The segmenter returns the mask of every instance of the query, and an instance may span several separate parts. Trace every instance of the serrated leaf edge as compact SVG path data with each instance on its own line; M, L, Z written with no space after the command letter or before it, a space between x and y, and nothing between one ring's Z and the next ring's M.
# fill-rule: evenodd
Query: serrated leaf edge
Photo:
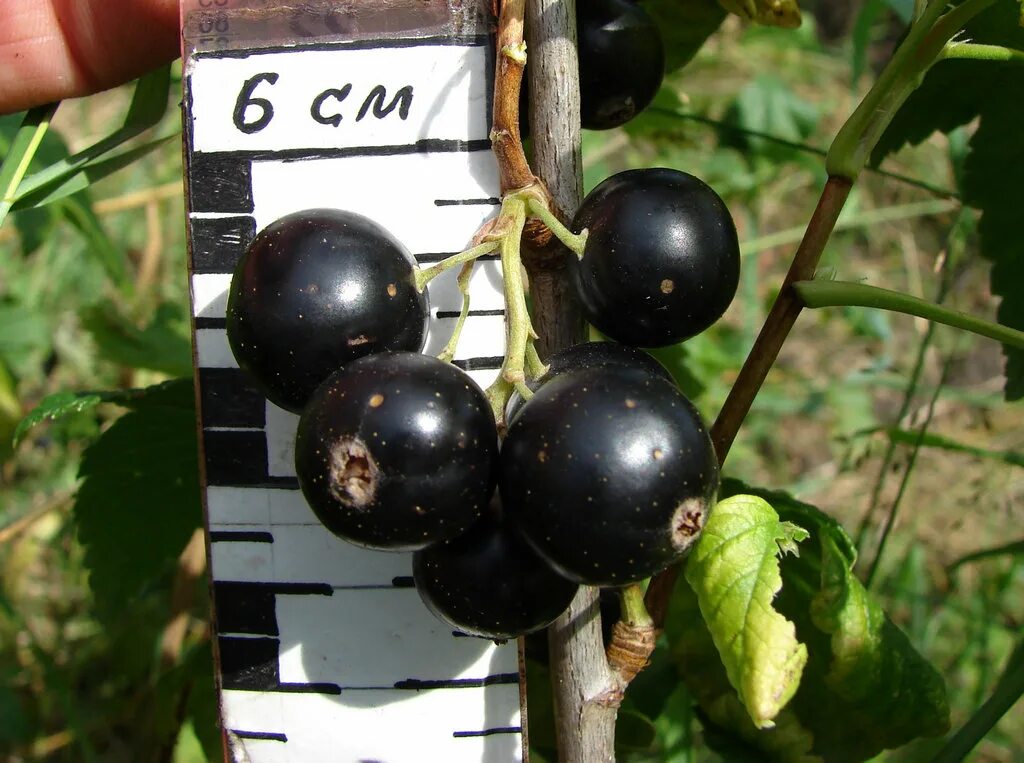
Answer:
M701 587L690 575L694 565L687 565L686 579L697 593L702 615L709 629L730 683L736 691L755 726L764 729L774 727L773 719L792 698L799 686L800 678L808 657L807 647L796 638L796 626L770 605L783 585L778 559L780 555L791 551L797 542L811 536L807 531L792 523L780 521L778 515L768 502L758 496L734 495L718 504L711 520L722 506L752 502L769 510L776 524L772 539L757 565L737 575L715 602L713 611L707 611ZM726 642L716 636L717 629L712 627L732 588L755 574L755 582L743 608L742 622L746 623L759 589L770 588L769 608L784 640L794 644L771 671L777 679L769 692L754 693L750 677L765 674L745 662L737 666L725 656L737 639L744 637L744 628L740 628ZM764 524L758 523L744 528L729 538L718 536L717 545L701 559L698 546L692 559L699 559L705 570L720 565L729 547L748 535L764 530ZM705 546L716 537L713 530L709 534L707 526L701 540ZM765 576L766 565L770 568Z

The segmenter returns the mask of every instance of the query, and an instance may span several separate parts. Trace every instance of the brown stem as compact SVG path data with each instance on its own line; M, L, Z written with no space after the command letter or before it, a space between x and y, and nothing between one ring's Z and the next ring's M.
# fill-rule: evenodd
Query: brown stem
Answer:
M560 763L603 763L614 760L614 734L617 711L626 681L610 668L603 642L597 589L583 586L569 608L549 629L550 662L559 758ZM534 147L534 166L555 200L552 209L576 209L582 196L578 76L575 28L575 2L571 0L529 0L528 25L530 36L530 90L543 96L531 99L531 125ZM539 335L538 349L542 357L584 339L584 324L578 304L572 296L565 265L573 255L556 241L540 256L525 258L529 273L535 325ZM527 232L527 238L532 246L541 244Z
M756 396L775 361L803 306L792 284L799 281L811 279L852 187L852 181L841 177L829 177L778 295L752 348L743 365L711 430L711 436L719 462L724 463L733 442ZM653 578L646 593L645 604L657 628L663 627L673 587L679 573L679 564L663 571Z
M614 735L617 712L626 684L609 666L603 644L598 589L581 585L579 592L566 611L550 627L548 632L550 668L554 703L558 759L560 763L610 763L614 761Z
M818 263L852 187L852 182L846 178L830 177L826 184L776 300L711 430L711 437L720 463L724 462L735 438L755 398L777 357L803 306L792 286L794 282L813 278Z
M499 168L502 194L524 188L534 183L536 179L526 159L519 130L519 98L525 62L524 20L526 0L503 0L499 17L492 128L490 137Z
M575 210L581 201L583 192L577 55L576 51L575 2L559 2L555 0L530 0L528 7L528 34L531 53L527 69L531 92L544 95L530 100L530 120L533 144L533 166L549 193L549 209L564 222L564 210ZM586 335L585 321L569 277L568 266L573 256L538 219L530 219L527 224L525 239L529 248L522 254L529 276L534 325L539 335L537 348L542 359L564 347L583 341Z

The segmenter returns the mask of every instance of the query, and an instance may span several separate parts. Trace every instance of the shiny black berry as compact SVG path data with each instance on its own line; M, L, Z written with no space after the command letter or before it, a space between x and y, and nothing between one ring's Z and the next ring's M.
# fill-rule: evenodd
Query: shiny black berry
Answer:
M643 370L672 382L672 376L662 364L646 352L633 347L615 342L602 342L598 341L577 344L561 350L547 359L548 371L538 379L528 381L527 386L534 391L556 376L571 371L583 368L625 367ZM509 422L522 405L523 401L518 392L513 392L506 407L506 418Z
M510 639L546 627L567 608L579 586L560 576L527 544L512 526L488 515L466 534L455 539L431 546L413 555L413 573L416 587L425 604L437 617L463 632L498 640Z
M655 21L642 8L630 0L579 0L576 5L581 124L584 129L600 130L618 127L630 121L649 105L660 88L664 74L664 45ZM525 139L530 133L528 86L525 77L520 93L520 132Z
M319 384L341 366L361 356L386 350L418 351L423 345L427 318L426 297L415 288L414 261L402 245L376 223L355 213L332 209L314 209L291 214L272 223L257 235L235 268L227 302L227 335L238 365L249 373L271 402L298 413Z
M664 73L664 46L655 21L639 6L627 0L580 0L577 4L577 26L579 57L581 124L586 129L601 130L621 126L632 119L650 104L660 87Z
M336 373L318 388L299 420L295 446L295 465L300 487L311 508L331 532L362 547L392 550L412 550L462 534L474 523L491 499L496 479L497 436L493 415L483 392L467 374L452 365L427 355L385 352L357 359Z
M700 534L718 488L718 466L707 430L694 406L668 381L641 370L607 367L576 370L557 376L538 390L510 425L501 453L500 493L507 515L518 523L528 541L561 573L581 583L606 586L621 585L648 577L684 556Z
M737 292L740 266L739 244L734 223L722 199L700 179L680 171L661 168L624 171L602 182L586 197L573 222L574 231L589 230L582 260L573 264L573 282L587 319L607 336L624 343L642 347L657 347L679 342L704 331L722 316Z

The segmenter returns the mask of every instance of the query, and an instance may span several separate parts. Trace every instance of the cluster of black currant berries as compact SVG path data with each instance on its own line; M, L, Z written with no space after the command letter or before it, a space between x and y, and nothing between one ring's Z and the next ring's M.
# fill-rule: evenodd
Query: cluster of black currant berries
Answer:
M550 358L548 372L529 383L533 396L513 395L506 408L507 433L501 445L489 400L472 379L452 364L421 353L428 312L412 257L388 232L363 216L322 208L286 216L260 231L238 264L231 283L227 311L228 338L236 358L273 403L301 414L295 442L295 465L302 493L323 524L338 536L367 549L414 551L414 582L428 609L466 633L502 640L545 627L565 609L580 585L619 586L642 580L684 556L700 532L718 487L718 465L705 427L693 405L677 389L665 369L639 348L676 343L705 329L722 315L737 290L739 261L736 233L725 205L707 185L683 172L660 169L623 172L601 183L584 201L574 221L575 232L588 231L585 249L573 268L577 293L590 322L615 341L577 345Z

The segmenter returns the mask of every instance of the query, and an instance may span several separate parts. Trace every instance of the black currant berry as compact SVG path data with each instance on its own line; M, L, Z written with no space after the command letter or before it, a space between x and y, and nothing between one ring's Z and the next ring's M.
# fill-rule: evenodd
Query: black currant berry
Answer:
M227 302L227 335L239 366L250 374L271 402L298 413L319 384L341 366L359 357L384 350L418 351L423 345L427 318L426 298L415 288L414 261L402 245L376 223L355 213L331 209L314 209L288 215L272 223L257 235L235 268Z
M618 127L630 121L651 103L660 88L664 74L664 45L656 23L641 7L631 0L579 0L576 5L581 124L584 129L601 130ZM524 138L530 134L528 86L525 77L520 92L520 132Z
M497 436L493 415L483 392L465 372L434 357L412 353L385 352L357 359L330 377L314 394L299 420L295 446L295 464L300 487L311 508L330 531L359 546L390 550L413 550L460 535L474 523L490 500L496 482Z
M622 367L643 370L672 382L672 376L660 362L642 350L615 342L585 342L568 347L552 355L547 361L548 371L538 379L528 381L527 386L534 391L551 379L560 374L584 368ZM523 401L518 392L513 392L506 409L506 420L510 421L522 405Z
M501 451L500 490L504 508L538 552L566 577L591 585L616 586L644 579L684 556L701 532L718 486L718 464L706 429L693 405L668 381L641 370L607 367L565 372L541 387L512 421Z
M704 331L722 316L737 292L740 266L739 244L734 223L723 201L712 189L696 177L680 171L660 168L624 171L602 182L585 198L572 224L575 231L589 230L582 260L573 264L573 281L587 319L604 334L618 341L640 347L654 347L677 343Z
M660 87L664 73L664 52L662 39L656 23L642 8L627 0L581 0L577 4L577 23L580 83L581 125L587 129L599 130L617 127L628 122L650 104Z
M463 632L498 640L510 639L546 627L567 608L579 586L560 576L529 546L512 526L490 516L486 516L466 534L452 540L431 546L413 555L413 573L416 587L425 604L437 617Z

